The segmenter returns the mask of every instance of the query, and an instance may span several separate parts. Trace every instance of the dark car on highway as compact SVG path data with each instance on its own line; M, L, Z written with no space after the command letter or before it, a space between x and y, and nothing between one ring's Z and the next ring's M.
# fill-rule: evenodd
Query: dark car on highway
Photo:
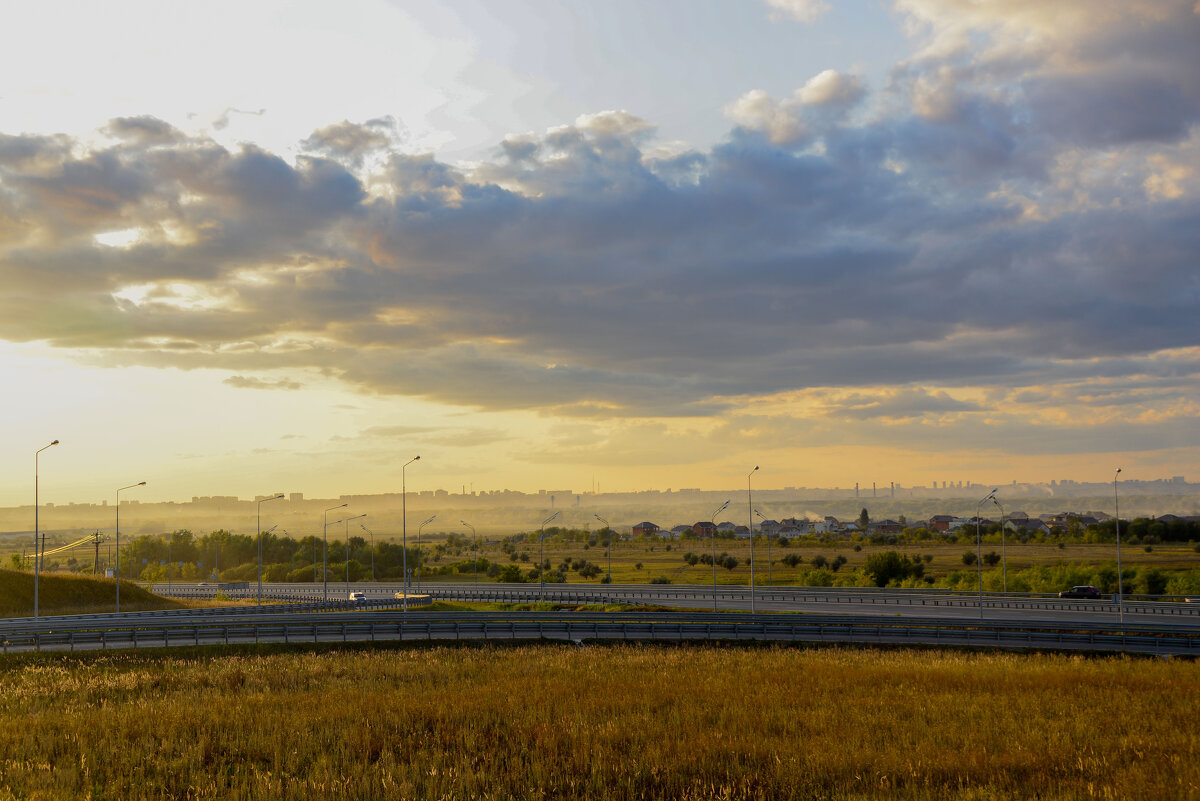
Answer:
M1058 594L1058 598L1083 599L1101 599L1101 593L1095 586L1075 586L1070 589L1063 591Z

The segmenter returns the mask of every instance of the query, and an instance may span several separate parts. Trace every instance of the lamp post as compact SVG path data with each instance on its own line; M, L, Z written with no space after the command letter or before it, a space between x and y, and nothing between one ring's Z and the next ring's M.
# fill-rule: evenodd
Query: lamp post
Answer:
M122 487L117 489L115 494L116 498L116 507L115 511L116 517L115 542L116 557L114 564L115 569L114 574L116 586L115 601L115 612L120 613L120 571L119 526L120 492L124 490L140 486L144 486L147 482L143 481L135 484ZM36 580L35 582L35 617L36 613Z
M772 580L772 570L773 562L771 556L771 532L764 532L768 550L768 586L771 587L773 583ZM752 513L761 520L765 520L765 518L759 510L754 509ZM751 535L753 538L753 528L751 528Z
M1005 527L1006 513L1002 504L993 496L992 501L1001 510L1001 516L1002 554L1003 586L1004 592L1007 593L1007 570L1006 547L1006 540Z
M556 511L541 523L541 532L539 538L539 576L541 583L539 597L539 601L544 600L544 596L545 580L544 575L545 571L544 548L544 531L545 525L553 520L560 514Z
M1118 479L1122 470L1119 466L1115 471L1113 480L1115 512L1114 519L1116 535L1118 571L1118 600L1119 620L1123 625L1123 584L1121 562L1119 516Z
M261 607L262 593L262 540L261 517L261 503L280 499L284 497L283 493L279 493L269 497L261 498L257 500L257 515L256 528L258 543L257 600L257 605Z
M471 529L473 536L474 548L476 559L475 565L474 582L477 583L478 579L477 563L478 555L477 535L475 527L465 521L459 520L462 525Z
M422 458L418 455L402 465L402 530L403 584L404 590L403 611L407 613L407 601L409 581L407 566L406 521L406 469L408 465Z
M328 511L347 507L349 503L344 503L324 510L323 529L322 579L323 583L323 597L324 601L328 601L328 576L327 571L328 549L327 533L328 521Z
M751 480L755 472L759 471L759 466L756 465L749 473L747 478L748 500L748 516L750 540L750 577L751 609L752 615L755 614L755 610L754 549L753 510L751 488Z
M977 535L977 558L980 620L983 620L983 601L982 578L981 530L981 510L983 503L989 500L993 500L998 488L996 488L978 502L977 507L976 521Z
M716 530L715 517L729 506L731 500L726 500L712 515L710 519L712 526L711 534L712 540L713 591L713 598L714 612L717 611L717 576L716 569L717 565L716 554Z
M416 571L417 583L417 591L420 592L421 565L423 560L421 546L421 535L423 527L431 522L436 518L436 514L431 516L418 525L418 547ZM477 573L477 561L476 563L476 575Z
M362 514L345 518L341 521L345 523L344 531L345 541L345 577L347 598L349 591L349 574L350 546L348 534L348 521L361 518L368 516L365 512Z
M39 594L40 554L41 549L39 539L39 517L40 504L38 496L39 455L43 451L60 443L57 439L35 452L35 522L34 559L35 572L33 609L35 619L39 613Z
M371 561L371 577L372 582L376 582L375 571L374 547L373 536L373 531L367 528L364 524L360 523L360 527L370 535Z
M592 515L599 521L603 523L608 532L608 544L606 548L606 551L608 559L608 583L611 587L612 580L611 575L611 560L612 538L613 533L609 521L601 517L597 514Z

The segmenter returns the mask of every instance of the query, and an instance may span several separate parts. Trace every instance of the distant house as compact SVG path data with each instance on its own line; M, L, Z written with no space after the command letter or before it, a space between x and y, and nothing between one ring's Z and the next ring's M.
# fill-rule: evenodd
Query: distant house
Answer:
M932 531L946 532L950 530L952 525L956 517L949 515L935 515L928 520L927 526Z
M1032 534L1048 534L1050 529L1045 522L1037 518L1011 518L1005 521L1005 530L1014 532L1023 531Z
M659 526L651 522L645 521L632 526L632 533L636 538L637 536L658 534L660 530Z
M869 532L886 535L899 534L903 532L904 524L894 520L886 519L869 524Z
M747 525L738 525L732 528L732 532L735 537L743 539L749 539L751 533ZM719 526L719 528L723 532L727 531Z
M717 526L710 521L700 521L693 524L692 529L695 534L701 537L713 537L717 530Z
M677 525L671 529L671 536L676 539L682 538L685 534L693 532L693 527L686 525Z

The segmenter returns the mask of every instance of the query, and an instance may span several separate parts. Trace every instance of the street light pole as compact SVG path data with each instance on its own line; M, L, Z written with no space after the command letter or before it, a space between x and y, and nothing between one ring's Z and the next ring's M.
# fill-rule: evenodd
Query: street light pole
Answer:
M360 527L370 535L371 561L371 572L372 582L376 582L375 571L374 546L373 539L373 531L367 528L364 524L360 523Z
M1118 491L1117 487L1119 475L1123 470L1119 467L1115 471L1113 480L1115 512L1114 519L1116 534L1118 573L1118 598L1119 620L1123 625L1123 585L1121 561L1119 507Z
M116 556L114 564L115 569L114 573L116 586L115 609L118 614L120 611L120 571L119 526L120 492L124 490L140 486L144 486L147 482L143 481L135 484L116 489L116 508L115 512L116 516L115 544ZM35 585L35 610L36 608L36 583Z
M768 585L770 588L773 584L772 579L772 569L773 563L771 555L771 533L764 530L764 535L766 540L768 551ZM760 519L765 521L765 518L759 510L754 509L752 513ZM751 534L753 537L753 530L751 530Z
M258 542L257 599L257 605L261 607L262 593L262 540L261 517L261 503L280 499L284 497L283 493L279 493L273 496L261 498L257 500L257 510L256 529Z
M751 609L752 615L755 614L755 604L754 557L754 542L753 509L751 489L751 480L755 472L759 471L759 466L756 465L749 473L747 478L748 498L748 512L750 543L750 575Z
M711 532L712 544L713 587L713 598L714 612L718 611L717 606L717 576L716 569L717 565L716 554L716 530L715 517L729 506L731 500L726 500L713 514L710 519L712 526Z
M609 523L609 521L601 517L597 514L592 515L599 521L603 523L608 533L607 535L608 543L606 549L608 560L608 583L611 587L612 580L611 575L611 561L612 539L613 532Z
M328 602L328 576L327 572L328 552L327 530L328 524L328 511L347 507L349 503L344 503L324 510L323 527L323 543L322 566L323 596L324 601Z
M39 516L40 504L38 496L39 472L39 457L41 452L55 445L59 444L59 440L55 440L35 452L35 525L34 556L35 576L33 610L35 619L39 614L39 592L40 554L41 548L39 538Z
M418 525L418 544L417 563L415 567L415 571L417 580L417 591L420 592L421 566L423 559L421 547L421 536L423 527L431 522L436 518L436 514L431 516ZM477 561L476 563L476 575L477 573Z
M460 523L466 527L470 528L472 530L475 556L476 556L474 577L474 582L477 583L478 579L477 563L478 557L478 542L475 527L465 521L460 520Z
M1003 576L1003 588L1005 593L1007 593L1007 570L1005 525L1006 513L1002 504L993 496L992 501L1001 510L1001 522L1000 520L1002 539L1002 554Z
M349 591L349 574L350 546L348 534L348 520L363 518L368 515L365 513L359 515L344 518L342 522L345 523L344 529L345 543L345 576L347 599Z
M553 520L559 515L558 510L541 523L541 532L539 538L539 576L541 583L539 597L540 602L544 600L545 579L544 576L545 571L544 548L544 531L545 525Z
M977 558L980 620L983 620L983 601L982 578L981 530L981 508L983 503L989 500L993 500L998 488L996 488L978 502L977 507L976 521L977 535Z
M402 532L403 586L404 590L403 611L407 613L407 608L409 579L407 565L406 524L406 469L408 465L422 458L418 455L402 465Z

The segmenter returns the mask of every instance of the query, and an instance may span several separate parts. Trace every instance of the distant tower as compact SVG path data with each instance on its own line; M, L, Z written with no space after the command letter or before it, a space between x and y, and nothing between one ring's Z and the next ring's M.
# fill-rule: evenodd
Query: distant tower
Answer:
M874 481L872 484L872 497L875 498L877 497L876 483Z
M859 497L859 484L857 481L855 484L855 498L858 499Z
M890 495L894 500L895 496L895 482L893 481L894 482L890 482L891 487L890 491Z

